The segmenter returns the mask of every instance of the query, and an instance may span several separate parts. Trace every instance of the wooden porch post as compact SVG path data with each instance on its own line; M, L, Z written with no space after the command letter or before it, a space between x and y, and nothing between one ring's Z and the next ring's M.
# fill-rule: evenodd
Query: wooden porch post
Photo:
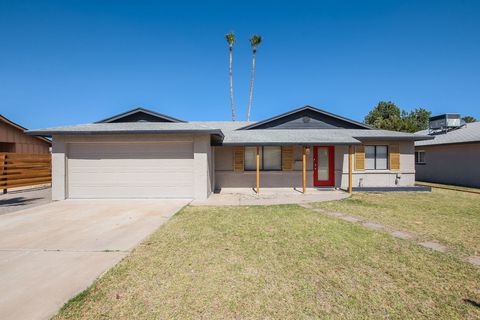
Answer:
M302 158L302 186L303 194L307 193L306 192L306 156L306 148L304 145L303 149Z
M348 152L348 192L351 193L352 193L352 147L353 146L349 145Z
M259 193L260 189L260 148L258 145L256 148L256 190L257 194Z

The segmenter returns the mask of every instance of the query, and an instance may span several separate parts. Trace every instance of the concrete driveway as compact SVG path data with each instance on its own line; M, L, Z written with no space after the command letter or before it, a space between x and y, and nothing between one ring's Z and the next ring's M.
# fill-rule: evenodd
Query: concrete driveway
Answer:
M0 194L0 215L22 210L41 205L46 204L51 202L51 188L48 186L41 186L39 187L18 189L14 190L9 190L7 194Z
M86 288L97 278L127 255L129 251L189 202L188 200L66 200L11 213L0 216L0 319L47 319L54 315L65 302Z

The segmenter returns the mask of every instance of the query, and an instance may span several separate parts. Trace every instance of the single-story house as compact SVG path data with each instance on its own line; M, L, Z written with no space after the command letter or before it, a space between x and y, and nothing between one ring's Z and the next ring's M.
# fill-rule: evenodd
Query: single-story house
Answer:
M460 124L443 128L435 128L418 132L419 135L429 135L435 138L434 140L415 141L415 167L417 175L417 180L439 183L480 188L480 122L475 122L462 125Z
M9 153L32 154L50 154L50 149L52 144L50 140L40 136L30 136L25 134L26 128L16 123L1 115L0 116L0 153Z
M261 188L285 187L302 189L317 187L349 190L373 188L403 190L413 187L415 179L414 154L414 141L432 138L428 136L374 129L364 124L308 105L258 122L188 122L141 108L135 109L95 123L29 131L31 135L51 136L53 140L53 180L52 199L57 200L69 198L182 198L205 199L215 190L234 187L254 188L261 193Z

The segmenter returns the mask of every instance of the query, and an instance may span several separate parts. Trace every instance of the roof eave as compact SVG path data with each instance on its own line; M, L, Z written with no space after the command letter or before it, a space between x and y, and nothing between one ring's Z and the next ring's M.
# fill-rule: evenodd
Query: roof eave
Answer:
M415 141L432 140L433 138L429 136L352 136L356 139L363 140L381 140L406 141Z
M185 129L187 130L110 130L80 131L72 131L50 130L37 130L27 131L26 134L31 135L47 137L51 137L55 135L97 135L120 134L206 134L217 135L223 139L225 134L220 130L213 130L209 129L201 130L191 130Z
M312 141L282 142L277 141L275 142L257 142L241 141L239 142L225 142L220 145L223 146L273 146L296 145L310 146L315 145L332 145L337 146L356 145L360 145L361 143L360 141L354 142L338 142Z
M417 147L437 146L453 145L466 144L473 144L480 143L480 140L473 140L471 141L460 141L454 142L436 143L430 143L415 145Z

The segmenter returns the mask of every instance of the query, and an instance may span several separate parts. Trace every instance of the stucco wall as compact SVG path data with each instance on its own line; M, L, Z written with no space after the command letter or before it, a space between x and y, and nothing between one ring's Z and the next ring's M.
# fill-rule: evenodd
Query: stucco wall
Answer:
M374 170L356 171L353 162L352 187L407 187L414 186L415 182L414 146L414 143L409 141L405 142L375 141L364 141L364 144L369 145L380 145L399 144L400 150L400 171L380 170ZM342 177L341 188L344 189L348 188L348 159L346 153L343 158L345 158Z
M199 136L194 136L194 177L191 178L194 182L194 198L200 200L204 200L208 198L212 191L212 184L210 172L211 165L209 164L211 156L210 137L209 135L201 135Z
M417 164L415 167L417 180L455 185L475 187L480 187L480 168L479 164L480 158L480 143L472 143L468 144L458 144L431 146L416 147L417 151L421 150L425 151L425 165Z
M413 186L415 181L414 154L414 146L413 142L400 142L400 171L380 170L353 171L352 176L352 183L354 187L380 187ZM233 172L233 152L232 147L215 147L215 189L234 187L246 187L253 188L256 184L256 171ZM295 146L294 151L294 171L260 171L260 187L283 187L302 188L302 146ZM348 146L335 146L335 188L348 189ZM307 156L307 187L313 187L313 146ZM385 141L369 141L365 144L372 145L387 145L391 142ZM352 168L354 169L353 155L352 157Z
M215 189L236 187L247 188L251 188L256 186L256 171L233 172L233 147L215 147ZM260 176L260 187L293 187L302 188L302 146L294 146L294 171L261 171ZM307 157L307 186L313 186L313 147Z

